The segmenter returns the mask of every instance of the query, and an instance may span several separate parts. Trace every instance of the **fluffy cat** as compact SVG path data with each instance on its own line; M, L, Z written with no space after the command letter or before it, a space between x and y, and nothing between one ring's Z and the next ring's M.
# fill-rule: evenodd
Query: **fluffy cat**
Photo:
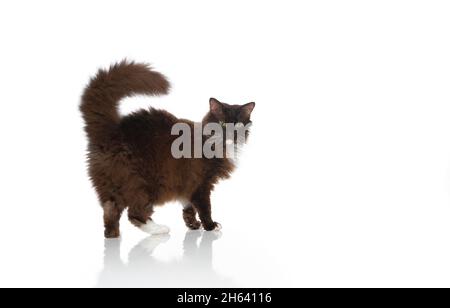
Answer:
M128 96L139 94L156 95L167 94L170 86L164 75L152 70L148 65L124 61L111 66L108 70L100 70L90 81L83 94L80 107L85 123L85 129L89 141L88 152L89 174L95 188L104 211L105 238L120 237L119 221L123 211L128 208L129 221L149 234L160 234L170 232L167 227L155 224L151 218L155 206L178 199L183 205L183 217L187 227L191 229L198 229L202 226L207 232L221 227L211 217L211 208L210 195L214 186L218 181L229 177L235 166L229 158L185 158L175 159L171 152L172 142L178 137L171 134L172 126L178 123L187 123L193 130L194 122L184 119L179 119L166 111L153 109L139 111L123 117L119 116L118 107L120 100ZM212 98L210 102L210 110L203 119L202 124L213 123L242 123L246 125L251 123L250 116L256 104L250 103L243 105L229 105ZM197 220L197 213L201 221Z

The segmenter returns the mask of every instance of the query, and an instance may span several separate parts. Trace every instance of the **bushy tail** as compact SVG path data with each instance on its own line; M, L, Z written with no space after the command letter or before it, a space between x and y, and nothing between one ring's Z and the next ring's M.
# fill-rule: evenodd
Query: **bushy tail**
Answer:
M138 94L145 94L152 95L167 94L169 89L170 85L166 78L161 74L152 70L148 65L131 62L125 60L112 66L107 70L101 70L91 79L82 96L80 109L86 124L85 130L91 143L97 144L101 144L109 140L116 130L120 121L120 116L118 110L118 105L120 100L128 96L132 96Z

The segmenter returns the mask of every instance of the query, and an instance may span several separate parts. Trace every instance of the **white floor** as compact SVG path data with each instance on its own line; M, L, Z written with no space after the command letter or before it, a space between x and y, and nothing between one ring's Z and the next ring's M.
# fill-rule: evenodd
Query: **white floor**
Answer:
M0 2L0 87L0 286L73 287L131 286L340 287L450 287L450 18L450 4L445 1L230 1L218 3L204 0L173 1L79 1L68 4L57 0ZM171 95L159 98L136 97L122 102L122 113L151 105L196 121L206 113L210 96L232 103L256 102L253 131L239 168L230 180L219 184L213 194L213 218L223 225L222 233L187 232L182 221L180 204L169 204L156 210L155 221L171 227L170 237L148 237L123 219L121 240L104 241L101 211L86 173L85 156L86 142L77 105L84 86L97 68L125 58L148 62L171 79Z
M350 287L386 286L391 287L450 286L450 231L449 182L448 167L441 169L445 162L435 155L427 164L396 173L397 161L389 166L391 177L372 168L366 177L357 176L359 169L349 167L342 179L324 179L324 185L314 184L314 174L306 168L296 181L284 190L283 185L274 185L273 178L267 179L267 184L257 187L245 186L243 181L245 171L252 163L241 169L233 179L220 185L214 195L214 217L223 224L224 229L220 232L187 231L182 222L180 204L170 204L157 210L155 221L170 225L172 230L169 236L147 236L124 219L122 223L122 238L118 240L104 240L102 236L101 212L87 182L82 180L83 172L80 168L80 186L65 187L63 183L52 182L52 187L40 184L37 177L28 178L31 190L21 193L19 189L12 189L2 194L10 197L12 193L19 202L4 209L1 219L2 245L0 269L0 286L106 287L110 286L245 287ZM286 192L285 196L278 197L272 194Z

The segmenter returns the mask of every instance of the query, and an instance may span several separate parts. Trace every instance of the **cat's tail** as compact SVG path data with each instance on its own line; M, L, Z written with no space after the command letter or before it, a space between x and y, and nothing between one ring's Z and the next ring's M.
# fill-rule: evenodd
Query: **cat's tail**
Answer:
M90 81L84 91L81 101L80 109L86 124L85 129L89 138L92 143L97 144L108 142L117 130L121 118L118 109L118 105L121 99L138 94L157 95L168 93L170 85L166 78L161 74L152 70L147 64L141 64L125 60L121 62L113 65L107 70L101 69Z

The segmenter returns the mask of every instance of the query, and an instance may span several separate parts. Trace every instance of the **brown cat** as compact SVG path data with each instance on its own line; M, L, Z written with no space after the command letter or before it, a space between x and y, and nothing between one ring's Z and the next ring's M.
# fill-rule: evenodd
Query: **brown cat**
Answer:
M89 173L99 197L104 213L105 238L120 237L119 222L123 210L127 208L130 221L136 226L151 234L158 234L170 232L167 227L155 224L151 218L154 206L177 199L183 203L183 217L186 224L190 229L198 229L202 226L208 231L220 228L220 224L212 221L210 195L215 184L221 179L228 178L234 167L232 160L225 158L174 158L171 151L172 142L179 137L171 134L172 127L178 123L186 123L193 129L195 122L177 118L166 111L153 109L141 110L121 118L118 112L118 104L122 98L138 94L159 95L168 93L170 85L163 75L152 70L148 65L124 61L104 70L100 70L87 86L82 97L80 109L86 124L85 128L89 141L88 155ZM241 123L245 125L251 123L250 116L255 104L251 103L243 105L229 105L212 98L210 102L210 110L203 119L202 124L215 123ZM197 212L201 223L196 218Z

